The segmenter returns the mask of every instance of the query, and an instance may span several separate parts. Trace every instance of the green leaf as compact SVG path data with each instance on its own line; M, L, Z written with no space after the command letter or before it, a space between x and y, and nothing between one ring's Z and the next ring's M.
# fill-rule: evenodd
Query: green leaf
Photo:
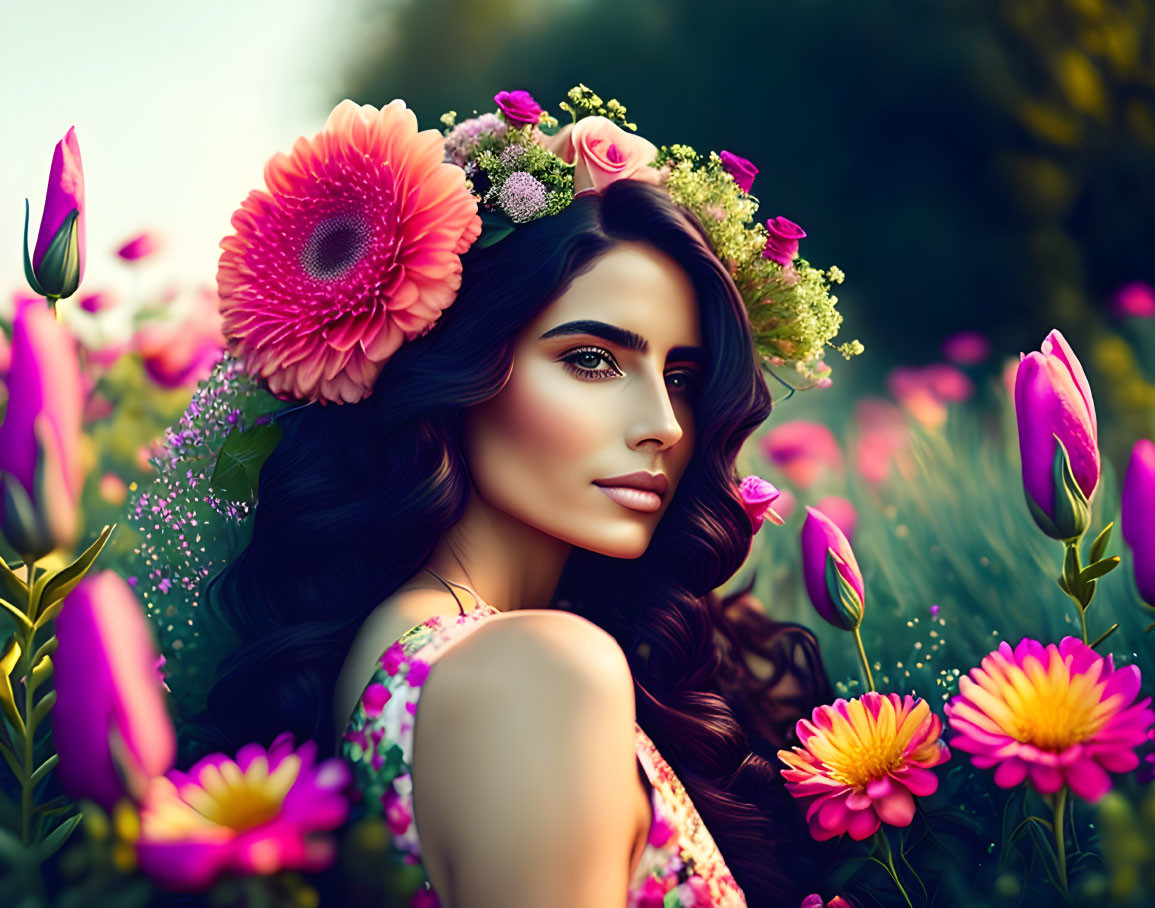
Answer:
M26 604L28 596L28 587L6 563L0 557L0 597L18 605Z
M480 248L485 248L496 243L514 231L515 226L512 220L500 212L488 211L483 211L480 216L482 224L482 232L475 244Z
M1105 575L1118 566L1120 562L1120 556L1112 556L1111 558L1100 560L1092 563L1082 570L1079 575L1079 580L1082 584L1096 579Z
M280 441L282 430L276 423L271 422L243 431L235 427L226 438L218 456L209 484L212 489L223 497L233 501L255 502L258 490L260 471L265 461Z
M57 697L55 690L50 690L35 706L31 720L30 725L33 732L48 715L56 701Z
M1065 551L1063 575L1066 590L1077 598L1082 599L1082 586L1079 575L1079 555L1077 546L1073 544L1068 544Z
M14 693L11 684L10 675L14 671L22 653L21 646L16 636L12 634L0 656L0 708L7 719L11 724L18 736L23 736L25 732L25 724L16 706Z
M1112 521L1106 525L1093 542L1089 552L1088 563L1093 564L1101 560L1109 543L1110 538L1114 523Z
M81 581L107 542L115 527L106 525L98 537L80 557L69 566L53 574L47 573L38 578L34 585L40 592L38 599L38 615L35 620L35 626L39 629L56 617L60 610L64 599Z
M42 862L52 856L62 847L81 820L84 814L76 814L68 819L46 836L38 849L38 859Z
M31 777L31 782L32 786L37 786L58 763L59 759L58 755L54 753L34 771Z

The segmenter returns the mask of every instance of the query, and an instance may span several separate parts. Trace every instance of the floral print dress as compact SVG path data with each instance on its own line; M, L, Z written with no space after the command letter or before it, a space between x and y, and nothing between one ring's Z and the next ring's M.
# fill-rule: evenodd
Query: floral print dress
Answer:
M406 632L382 654L375 672L355 707L343 737L342 754L353 768L357 798L354 815L383 816L391 835L388 857L402 904L415 908L439 908L440 903L424 871L413 809L411 771L414 722L420 693L431 664L447 644L470 633L486 618L501 612L480 602L471 610L447 620L436 616ZM643 730L635 722L636 754L649 782L653 818L645 848L629 885L628 908L744 908L747 902L679 780Z

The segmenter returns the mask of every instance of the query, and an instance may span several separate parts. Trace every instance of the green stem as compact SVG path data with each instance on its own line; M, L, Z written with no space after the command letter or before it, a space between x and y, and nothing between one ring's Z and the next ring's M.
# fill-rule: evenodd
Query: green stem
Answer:
M859 627L855 627L853 631L858 651L861 664L865 677L867 690L874 691L875 687L871 671L868 663L860 633Z
M1093 650L1095 648L1114 632L1119 627L1119 623L1115 623L1106 631L1095 640L1090 646Z
M30 726L34 708L31 664L24 676L24 748L24 768L21 780L22 788L22 841L26 848L31 845L32 795L32 775L35 769L34 760L34 740L35 730ZM33 644L34 630L26 633L24 652L29 654Z
M1086 612L1085 608L1080 607L1079 610L1082 626L1082 637L1085 644L1089 642L1086 620Z
M1057 794L1052 796L1053 818L1053 830L1055 836L1060 878L1063 894L1069 897L1067 875L1064 834L1066 825L1064 820L1067 795L1067 787L1064 785Z
M879 843L884 854L886 861L885 865L889 872L892 879L908 906L913 907L912 903L906 891L899 880L893 859L891 847L885 833L885 827L880 827L875 836L876 842Z

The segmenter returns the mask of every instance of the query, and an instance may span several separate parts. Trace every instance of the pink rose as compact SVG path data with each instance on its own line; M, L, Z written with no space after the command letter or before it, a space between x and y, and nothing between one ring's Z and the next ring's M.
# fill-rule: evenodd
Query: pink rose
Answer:
M734 179L737 184L744 192L749 193L759 169L750 161L723 149L720 155L722 166Z
M537 123L543 110L529 92L524 90L502 91L494 96L494 101L511 126L519 126Z
M605 117L591 116L562 128L555 136L545 138L544 146L567 162L575 164L574 183L575 194L586 189L601 190L617 179L632 179L657 184L661 181L661 170L648 166L657 157L657 148L647 140L621 128Z
M789 265L797 254L799 246L799 239L807 235L803 229L798 225L784 217L778 216L767 221L766 226L768 237L766 246L763 253L764 257L779 263L784 267Z
M744 478L740 483L739 492L743 506L751 522L752 528L755 533L760 529L763 522L768 519L775 525L783 525L784 519L776 513L772 506L773 502L779 497L780 492L774 485L756 476L751 475Z

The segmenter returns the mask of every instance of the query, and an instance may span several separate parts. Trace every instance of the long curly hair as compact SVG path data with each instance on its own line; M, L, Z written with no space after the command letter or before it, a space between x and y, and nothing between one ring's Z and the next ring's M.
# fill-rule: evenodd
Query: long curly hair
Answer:
M751 906L793 903L813 889L811 840L775 766L775 751L792 743L794 722L831 694L814 635L797 625L773 621L744 589L722 599L714 591L737 572L750 551L752 529L737 492L736 457L744 441L770 415L771 399L757 362L742 300L698 222L657 187L622 179L598 194L580 196L560 214L524 225L499 243L465 253L460 294L430 333L403 346L386 364L369 399L354 406L311 406L285 417L282 440L263 468L251 544L206 586L206 606L238 634L241 644L221 663L200 724L206 742L232 748L289 730L336 752L332 700L336 679L357 630L370 612L418 570L442 536L462 518L472 488L460 431L462 409L496 396L509 376L519 330L620 241L645 241L680 264L696 290L708 367L696 403L697 448L646 552L638 559L618 559L574 548L549 606L578 613L615 636L632 667L638 721L679 776Z

